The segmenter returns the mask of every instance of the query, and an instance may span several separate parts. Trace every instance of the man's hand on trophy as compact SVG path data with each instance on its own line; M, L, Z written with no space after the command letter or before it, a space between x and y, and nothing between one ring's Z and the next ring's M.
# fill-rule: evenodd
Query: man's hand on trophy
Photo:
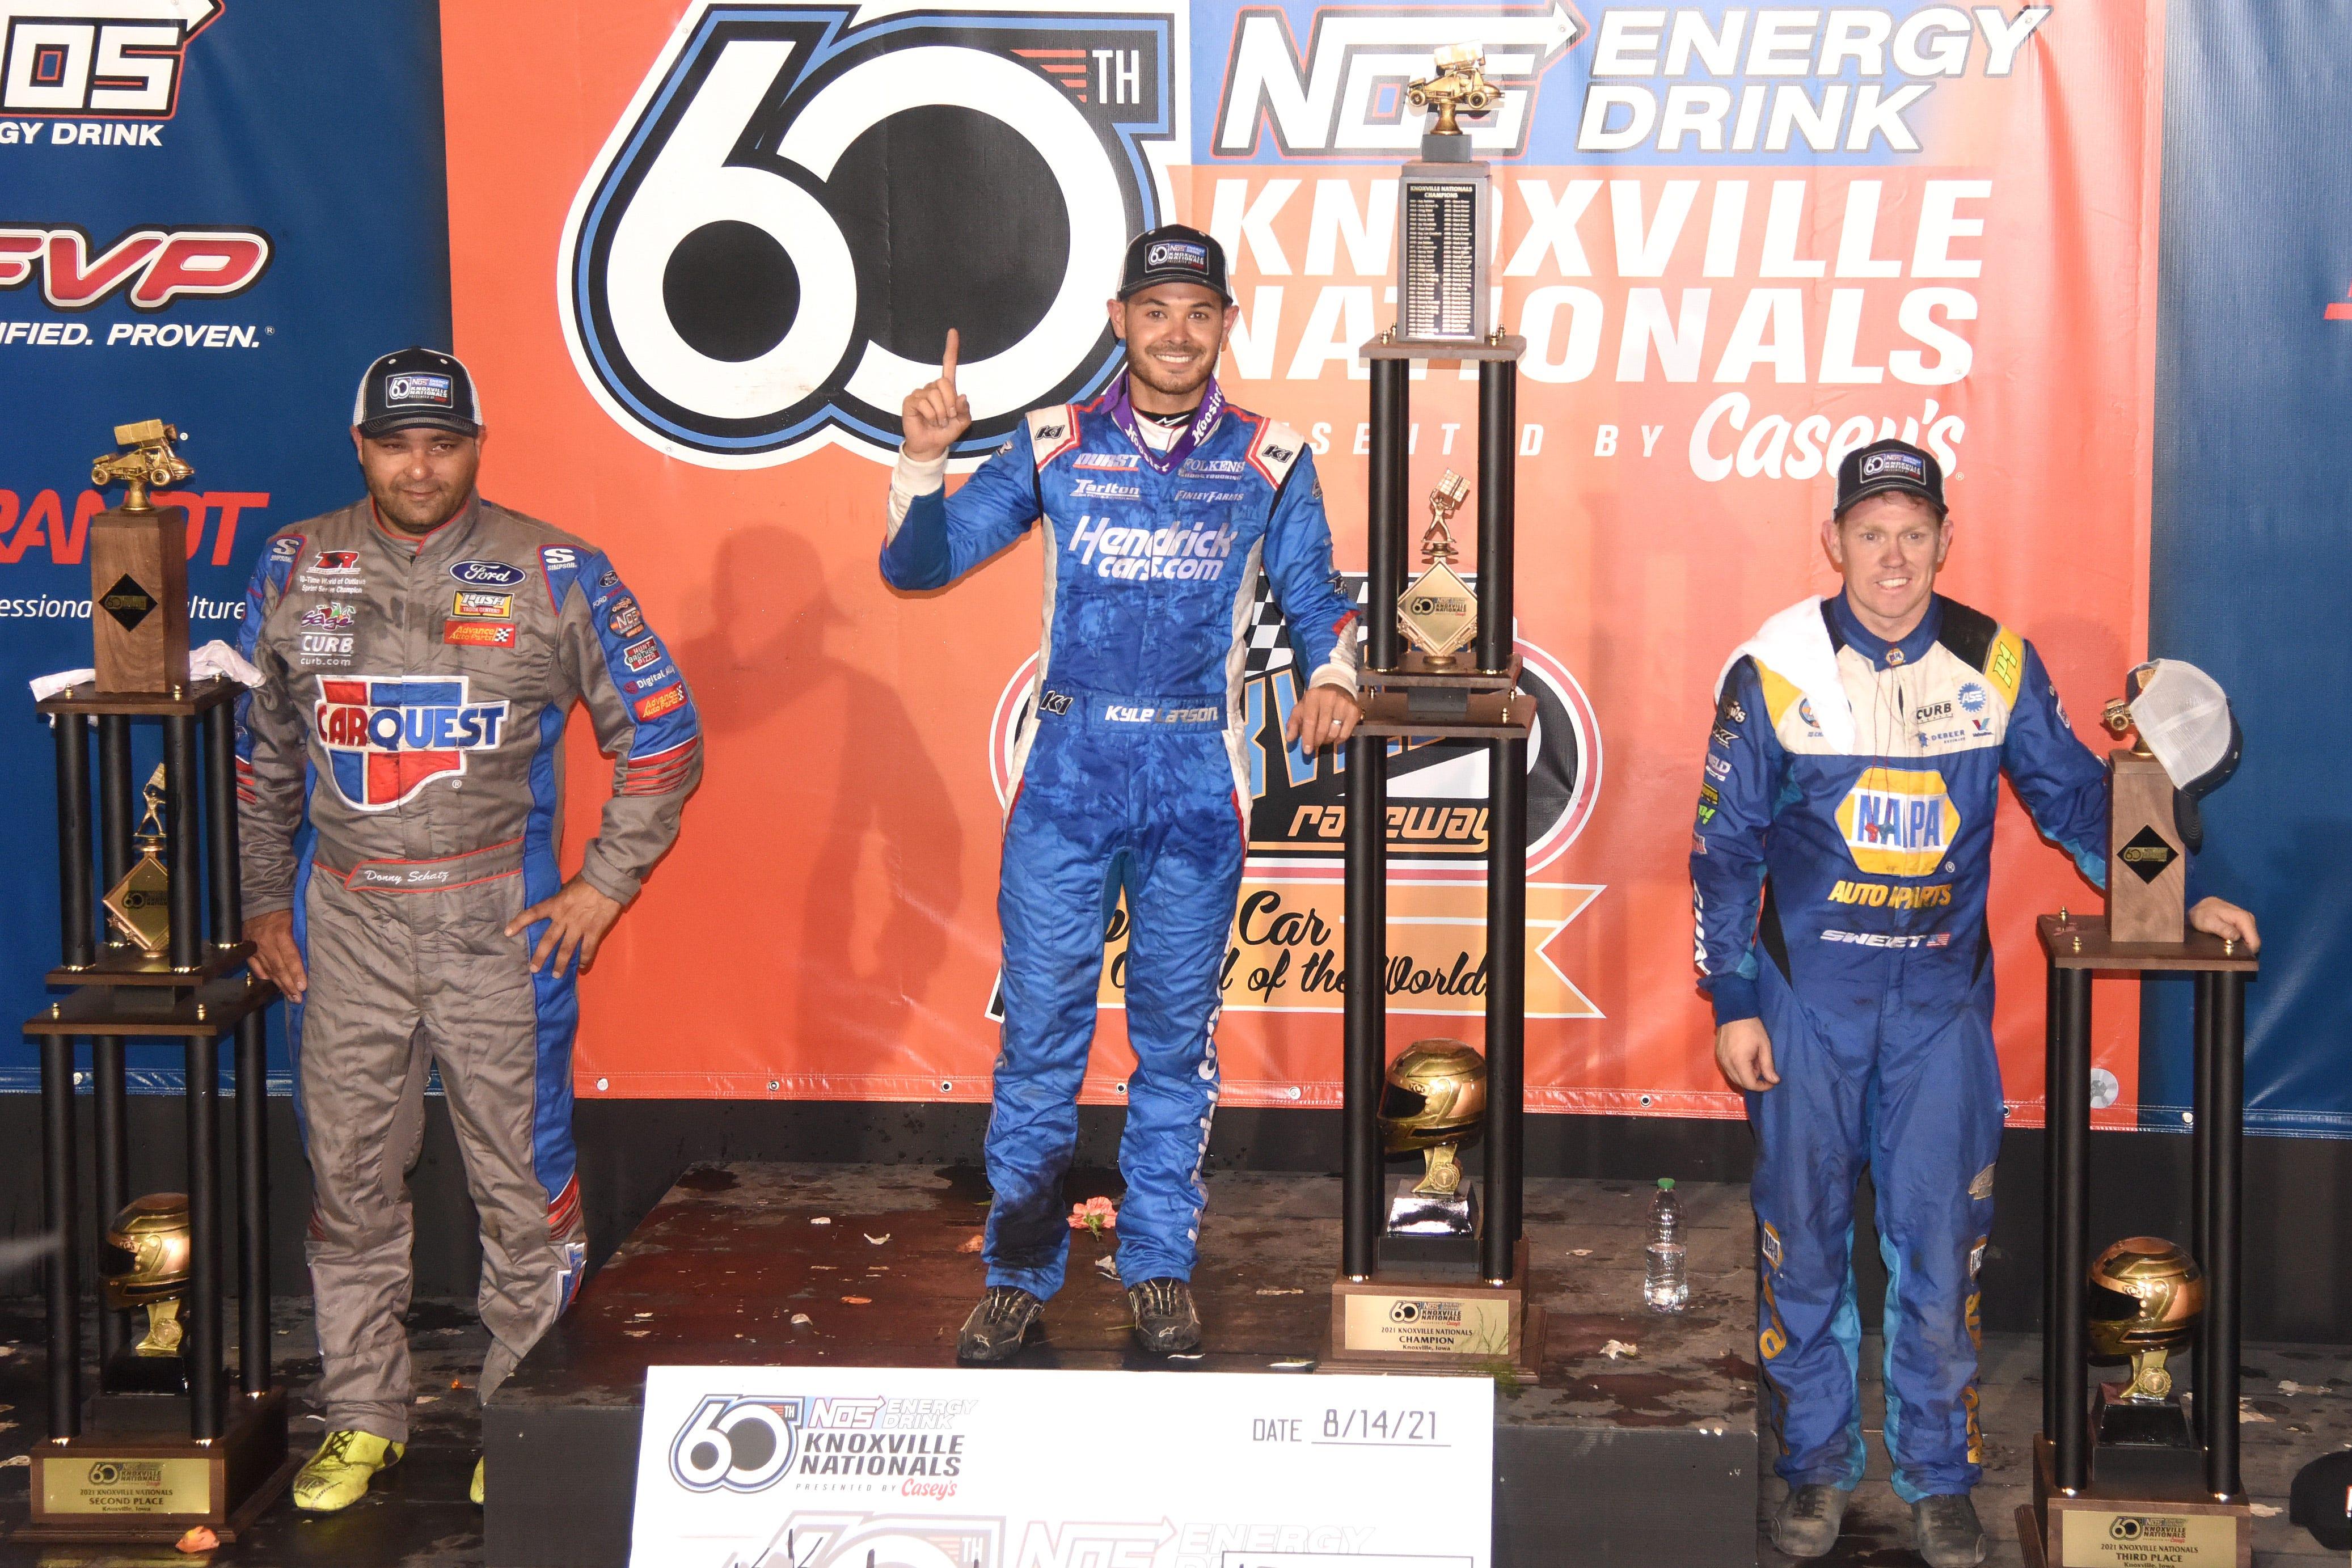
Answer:
M547 928L530 953L530 968L534 975L551 956L551 976L562 977L577 950L579 972L583 973L592 966L601 943L622 914L623 905L597 890L583 878L575 876L553 895L521 911L505 928L509 937L523 933L530 925L545 919Z
M293 915L289 908L251 917L244 925L245 939L255 946L249 963L252 969L261 978L276 986L289 1001L300 1002L307 988L307 975L299 947L293 938Z
M2241 944L2248 953L2259 953L2260 940L2255 917L2248 911L2217 897L2208 897L2201 900L2189 911L2189 921L2193 929Z
M947 334L941 377L910 392L902 406L903 452L911 461L929 462L943 455L972 423L969 401L958 393L956 382L959 333L951 328Z
M1780 1083L1768 1032L1759 1019L1751 1018L1726 1023L1718 1028L1716 1047L1716 1061L1722 1074L1733 1086L1746 1092L1761 1092Z
M1302 746L1311 753L1326 746L1337 747L1349 740L1362 717L1360 707L1355 699L1339 687L1327 685L1313 686L1298 700L1285 728L1286 740Z

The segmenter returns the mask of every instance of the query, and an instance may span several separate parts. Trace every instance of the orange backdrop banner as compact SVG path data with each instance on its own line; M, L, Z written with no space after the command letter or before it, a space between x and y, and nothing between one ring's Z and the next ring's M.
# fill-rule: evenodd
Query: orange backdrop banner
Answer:
M489 411L485 490L607 547L677 655L709 727L709 772L679 841L587 979L576 1074L582 1095L982 1100L995 1046L997 862L1008 753L1036 649L1041 562L1032 538L944 594L893 594L876 572L897 406L959 326L976 418L965 469L1027 408L1090 394L1116 370L1102 308L1129 233L1173 217L1211 229L1227 246L1242 317L1219 371L1228 399L1295 424L1315 450L1343 572L1363 570L1368 386L1353 350L1393 319L1394 182L1421 127L1401 92L1439 43L1479 37L1506 102L1473 137L1493 169L1496 320L1527 339L1519 396L1517 634L1541 717L1531 753L1527 1079L1534 1110L1737 1116L1712 1061L1710 1015L1694 984L1686 855L1716 677L1731 648L1774 610L1837 584L1818 540L1840 454L1888 433L1928 445L1947 465L1958 534L1943 588L2033 638L2076 716L2095 715L2146 644L2161 10L2126 0L2046 7L1369 6L1116 3L1040 11L630 0L450 3L443 8L455 329ZM1256 793L1218 1040L1230 1103L1336 1105L1341 1040L1343 777L1278 740L1297 677L1279 648L1255 650L1244 689ZM1483 753L1441 743L1393 757L1391 1040L1475 1032L1485 985ZM2098 898L2008 800L1996 849L1997 1029L2015 1120L2039 1120L2042 987L2032 916ZM1413 493L1475 463L1475 371L1442 363L1413 382ZM2098 1010L2099 1117L2129 1124L2137 1100L2137 1009L2121 995ZM1088 1097L1117 1101L1127 1071L1115 921ZM567 802L571 843L593 831L593 782ZM572 777L603 776L576 726Z

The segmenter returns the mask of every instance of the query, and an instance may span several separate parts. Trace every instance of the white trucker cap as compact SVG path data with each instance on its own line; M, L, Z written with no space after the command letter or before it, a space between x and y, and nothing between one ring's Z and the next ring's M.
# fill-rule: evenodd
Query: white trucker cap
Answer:
M2137 665L2126 678L2131 720L2177 789L2176 821L2191 853L2201 849L2201 823L2197 801L2227 780L2241 760L2242 737L2224 691L2208 674L2185 661L2167 659Z

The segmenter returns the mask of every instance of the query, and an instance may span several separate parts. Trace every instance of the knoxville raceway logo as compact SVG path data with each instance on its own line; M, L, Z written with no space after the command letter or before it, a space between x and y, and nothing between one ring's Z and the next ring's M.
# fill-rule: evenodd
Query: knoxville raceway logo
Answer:
M1157 224L1166 209L1166 167L1186 143L1178 75L1186 47L1183 6L1082 5L1044 12L976 7L875 16L855 7L695 0L579 188L562 245L557 293L568 345L581 379L622 428L666 454L715 467L766 466L835 442L885 463L895 458L903 396L932 375L949 327L963 338L960 382L975 418L958 453L977 456L1001 442L1024 410L1091 396L1118 362L1101 304L1130 234Z

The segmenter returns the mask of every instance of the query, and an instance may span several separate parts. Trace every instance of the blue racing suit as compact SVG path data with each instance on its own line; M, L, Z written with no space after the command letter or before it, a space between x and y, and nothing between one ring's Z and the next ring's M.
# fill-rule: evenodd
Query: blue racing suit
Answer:
M1851 1267L1853 1193L1865 1166L1877 1189L1877 1226L1889 1278L1885 1324L1885 1438L1902 1499L1967 1492L1980 1475L1978 1412L1979 1271L1989 1232L2004 1103L1990 1027L1995 985L1984 913L2000 774L2005 771L2041 830L2103 886L2108 809L2104 764L2074 736L2040 656L2017 632L1941 596L1909 636L1891 645L1863 629L1841 595L1820 607L1854 735L1841 747L1816 705L1762 649L1737 660L1723 683L1707 753L1691 860L1699 968L1719 1023L1761 1018L1780 1082L1746 1099L1758 1145L1751 1192L1759 1223L1759 1340L1767 1417L1784 1450L1776 1470L1790 1485L1857 1486L1864 1463L1856 1380L1860 1333Z
M1123 888L1131 922L1123 975L1129 1040L1136 1056L1119 1162L1128 1190L1117 1223L1121 1279L1191 1278L1205 1192L1199 1177L1219 1084L1213 1033L1247 840L1248 773L1239 685L1257 579L1266 574L1309 683L1356 691L1355 612L1333 571L1329 532L1310 457L1297 432L1223 403L1213 382L1182 435L1138 421L1125 404L1125 379L1096 402L1034 411L951 497L938 487L938 474L902 461L894 499L906 505L879 558L886 580L903 591L947 586L1043 522L1045 623L1031 708L1015 738L1000 893L1004 1015L985 1156L993 1198L985 1237L987 1280L1050 1298L1063 1282L1069 1234L1061 1190L1077 1132L1076 1101L1094 1031L1108 917Z

